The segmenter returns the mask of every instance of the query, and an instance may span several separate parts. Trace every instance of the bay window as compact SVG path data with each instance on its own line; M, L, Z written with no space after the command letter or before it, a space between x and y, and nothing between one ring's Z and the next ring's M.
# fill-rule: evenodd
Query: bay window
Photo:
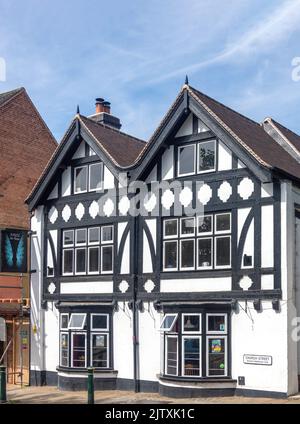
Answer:
M102 273L113 273L114 232L113 225L106 225L101 227L81 228L74 230L64 230L62 236L63 241L62 260L62 276L79 275L96 275Z
M225 212L223 213L202 215L195 217L189 217L165 219L163 223L163 271L183 271L229 268L231 265L231 212Z

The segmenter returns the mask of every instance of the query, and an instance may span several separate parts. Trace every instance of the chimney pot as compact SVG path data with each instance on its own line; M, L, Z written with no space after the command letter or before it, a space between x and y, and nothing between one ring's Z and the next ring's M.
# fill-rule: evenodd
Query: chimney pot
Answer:
M104 99L102 98L98 98L94 99L96 100L95 107L96 105L96 114L99 113L104 112L104 107L103 102L104 104Z
M110 107L111 103L107 101L104 101L103 104L104 112L108 114L110 114Z

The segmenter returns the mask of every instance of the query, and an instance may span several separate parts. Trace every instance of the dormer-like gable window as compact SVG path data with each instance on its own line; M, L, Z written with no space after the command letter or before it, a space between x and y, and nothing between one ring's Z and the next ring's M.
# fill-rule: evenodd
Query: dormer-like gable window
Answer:
M203 173L212 172L216 170L216 140L207 140L196 143L184 145L178 147L178 153L177 174L179 177Z
M103 162L98 162L89 165L85 165L79 166L74 169L74 194L78 194L83 193L97 191L101 190L103 186Z

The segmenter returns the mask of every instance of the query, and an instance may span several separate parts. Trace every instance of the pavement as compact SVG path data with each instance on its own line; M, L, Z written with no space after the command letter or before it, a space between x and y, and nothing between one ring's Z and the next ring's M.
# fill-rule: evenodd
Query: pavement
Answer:
M237 397L215 397L191 399L178 399L163 397L156 393L135 393L127 391L95 391L95 403L100 404L191 404L300 404L300 394L292 396L286 399L255 398L235 396ZM49 386L38 387L34 386L21 388L20 386L7 385L7 394L8 402L14 404L83 404L87 403L87 392L81 391L62 391L55 387Z

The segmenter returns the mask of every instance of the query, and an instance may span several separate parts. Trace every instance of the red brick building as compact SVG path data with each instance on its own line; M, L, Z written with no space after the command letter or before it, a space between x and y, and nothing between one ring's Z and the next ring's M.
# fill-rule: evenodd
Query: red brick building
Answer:
M23 87L4 93L0 93L0 229L12 229L29 230L30 215L24 201L32 189L57 146L56 141ZM8 381L12 383L28 383L29 355L29 297L28 274L22 274L0 273L0 318L5 319L6 333L6 341L0 341L0 361L6 350L3 360L8 366Z

